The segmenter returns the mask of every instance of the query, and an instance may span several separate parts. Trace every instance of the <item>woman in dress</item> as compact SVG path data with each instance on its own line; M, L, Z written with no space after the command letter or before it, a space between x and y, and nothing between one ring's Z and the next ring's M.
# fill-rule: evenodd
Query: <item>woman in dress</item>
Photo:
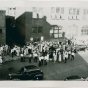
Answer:
M59 62L61 62L61 53L59 51Z
M56 62L57 58L57 56L55 52L53 54L54 60L54 64Z

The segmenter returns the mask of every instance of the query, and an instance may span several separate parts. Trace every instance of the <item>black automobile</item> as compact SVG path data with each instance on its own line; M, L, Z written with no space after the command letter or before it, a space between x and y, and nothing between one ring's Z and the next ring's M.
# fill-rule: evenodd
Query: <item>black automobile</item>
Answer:
M12 80L16 79L19 80L17 79L22 80L42 80L44 76L44 74L41 70L41 69L34 65L28 65L30 66L25 66L20 69L21 70L16 73L10 74L8 76L8 80Z
M75 75L67 77L64 81L84 81L85 79L84 78L77 75Z

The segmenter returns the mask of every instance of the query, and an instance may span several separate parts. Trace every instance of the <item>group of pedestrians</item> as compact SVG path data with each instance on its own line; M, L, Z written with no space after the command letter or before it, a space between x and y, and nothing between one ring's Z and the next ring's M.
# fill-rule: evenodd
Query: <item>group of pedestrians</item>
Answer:
M25 58L25 55L27 55L28 55L29 61L30 64L33 59L34 61L35 62L40 62L38 64L39 66L46 65L47 65L48 62L53 61L54 63L57 62L61 63L63 61L65 63L67 63L67 60L72 60L70 61L74 60L75 54L75 50L74 46L70 44L67 44L63 43L65 44L61 43L61 44L53 42L49 42L43 41L45 42L36 43L32 43L28 44L24 47L26 47L26 51L27 50L25 54L24 53L25 48L21 49L23 50L23 54L21 50L21 60L22 62L26 61L22 58Z
M7 45L1 45L0 50L0 63L4 62L3 61L3 56L9 55L10 56L13 58L13 57L18 56L21 58L21 62L25 62L26 55L28 57L29 61L30 64L33 60L36 64L37 62L39 66L46 65L48 65L46 64L50 61L53 61L54 63L57 62L61 63L63 61L65 63L67 63L67 60L74 60L75 54L74 50L75 50L73 45L72 44L64 43L55 42L49 41L45 41L41 42L33 42L25 45L21 47L16 45L15 44L12 48Z

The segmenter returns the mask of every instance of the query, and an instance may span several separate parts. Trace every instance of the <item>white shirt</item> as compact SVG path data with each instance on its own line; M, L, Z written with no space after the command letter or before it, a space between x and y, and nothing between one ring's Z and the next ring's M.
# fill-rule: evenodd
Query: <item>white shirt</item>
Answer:
M21 54L21 57L23 57L23 54Z
M34 57L37 57L38 56L35 52L34 55Z
M65 56L67 59L68 57L68 53L66 51Z
M74 52L72 52L73 57L74 56Z
M71 51L69 51L68 54L71 54Z

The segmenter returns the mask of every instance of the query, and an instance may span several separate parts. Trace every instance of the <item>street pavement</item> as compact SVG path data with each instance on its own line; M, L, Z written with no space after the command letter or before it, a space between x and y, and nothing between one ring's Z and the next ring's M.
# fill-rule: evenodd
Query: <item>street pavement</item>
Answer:
M88 65L86 61L78 54L77 55L76 53L75 58L73 61L69 60L68 59L67 63L65 63L62 61L61 63L55 62L57 63L52 62L48 62L48 65L44 65L40 67L43 72L44 72L45 76L44 80L54 81L55 80L62 81L67 77L73 75L78 75L82 77L88 77ZM5 79L6 81L9 73L13 73L20 70L21 67L32 64L38 66L38 62L36 63L35 64L32 59L32 63L29 63L27 58L25 62L20 62L20 57L14 57L14 58L11 62L10 60L6 62L1 65L0 66L0 80L4 81ZM11 57L7 56L3 59L7 60L5 59L11 59ZM9 70L9 68L14 68L14 70L12 71Z
M82 51L78 52L78 53L88 64L88 50L84 51L86 52Z

